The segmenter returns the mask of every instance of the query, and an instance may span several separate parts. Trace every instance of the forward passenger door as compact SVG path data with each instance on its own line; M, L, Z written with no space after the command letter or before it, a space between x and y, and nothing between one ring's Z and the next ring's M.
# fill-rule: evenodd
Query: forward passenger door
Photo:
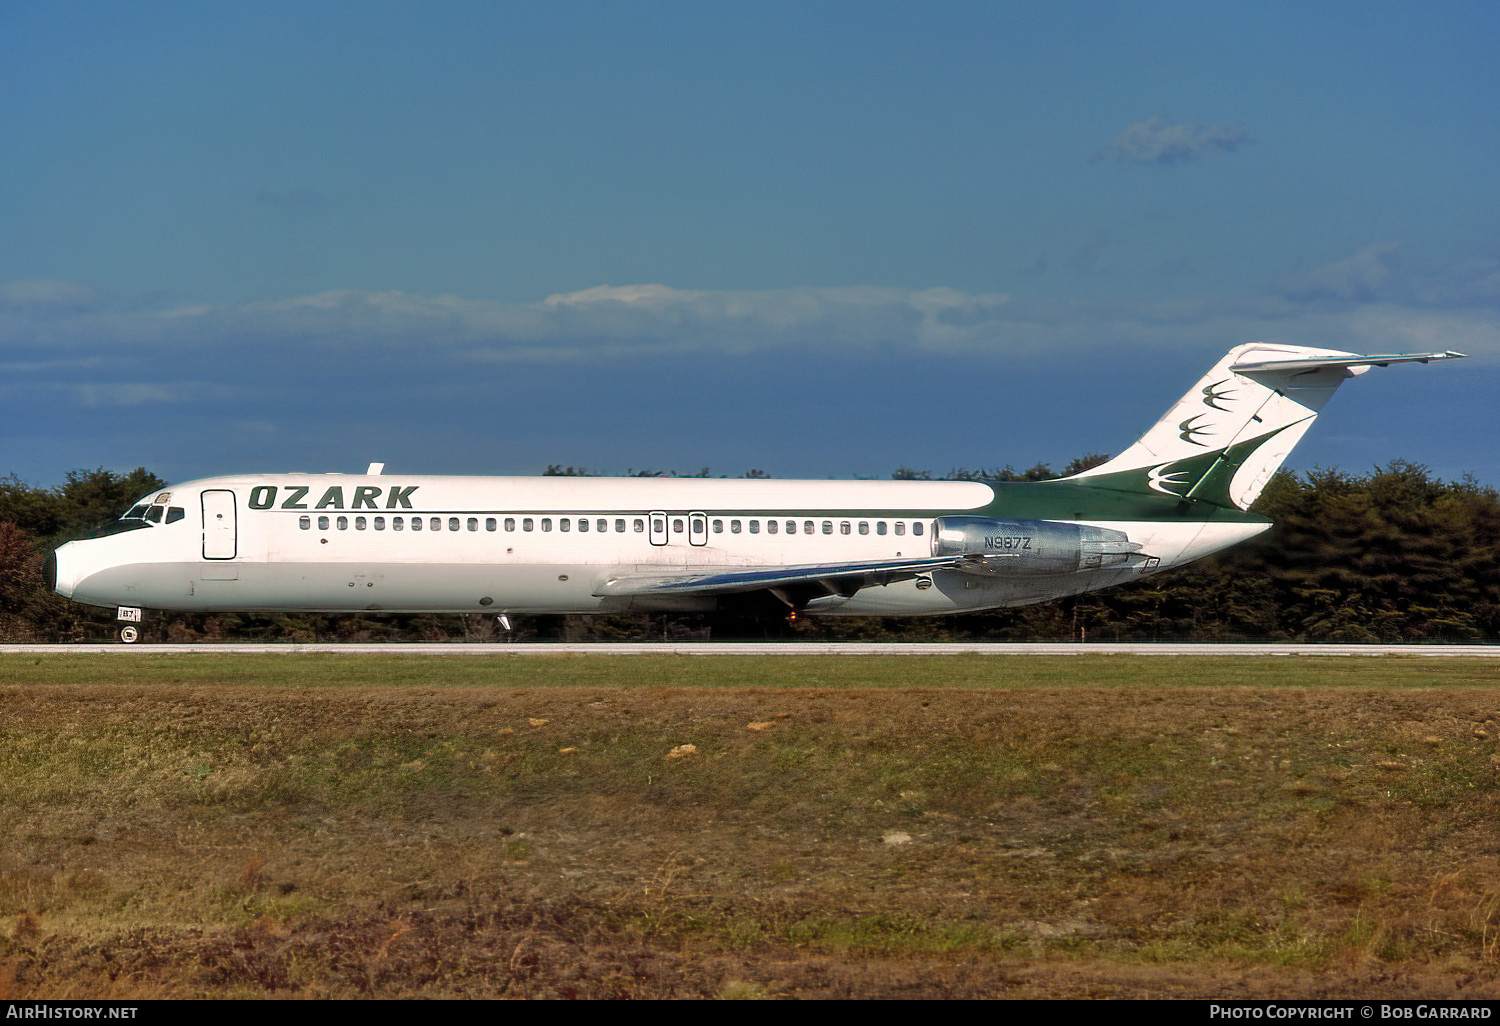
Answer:
M212 489L203 491L201 498L203 521L203 558L208 559L224 560L236 558L237 553L237 533L235 495L232 491L224 489Z

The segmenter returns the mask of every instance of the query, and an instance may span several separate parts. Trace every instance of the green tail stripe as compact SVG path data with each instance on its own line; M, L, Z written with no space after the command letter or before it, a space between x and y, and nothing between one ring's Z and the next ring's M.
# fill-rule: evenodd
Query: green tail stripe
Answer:
M1238 508L1230 496L1229 487L1236 473L1251 456L1278 434L1311 418L1309 417L1227 447L1152 467L1143 467L1095 477L1089 480L1091 486L1110 490L1171 496L1184 501L1234 509Z

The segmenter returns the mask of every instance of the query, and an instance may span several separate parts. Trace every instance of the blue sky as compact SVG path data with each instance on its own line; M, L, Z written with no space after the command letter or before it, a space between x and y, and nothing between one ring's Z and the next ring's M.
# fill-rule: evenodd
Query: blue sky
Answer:
M1500 381L1500 71L1500 9L1493 4L1173 3L80 3L3 0L0 22L0 470L52 485L71 467L147 467L174 481L221 472L356 470L375 459L402 473L536 473L552 462L617 473L646 468L821 477L886 476L893 468L1018 467L1125 448L1228 347L1258 338L1370 352L1457 348L1468 362L1372 372L1343 390L1291 462L1361 470L1398 456L1500 485L1495 394Z

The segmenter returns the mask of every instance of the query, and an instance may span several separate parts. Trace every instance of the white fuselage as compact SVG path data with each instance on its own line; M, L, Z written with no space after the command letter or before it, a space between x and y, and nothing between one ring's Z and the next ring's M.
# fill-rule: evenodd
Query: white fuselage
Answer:
M713 609L719 599L707 594L610 594L607 583L634 574L853 563L931 556L934 518L987 509L995 500L995 489L977 482L815 481L547 477L515 478L320 475L285 475L207 478L166 489L153 508L173 511L119 533L65 544L57 552L56 588L61 594L91 605L206 611L585 613L638 609ZM1029 578L982 577L946 569L805 602L808 612L887 615L933 614L1030 603L1111 585L1185 562L1263 531L1266 524L1138 521L1082 521L1124 532L1151 559L1130 566Z

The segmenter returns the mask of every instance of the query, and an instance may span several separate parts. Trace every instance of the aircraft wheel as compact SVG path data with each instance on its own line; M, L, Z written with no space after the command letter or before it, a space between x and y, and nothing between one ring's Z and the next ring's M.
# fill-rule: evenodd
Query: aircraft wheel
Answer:
M137 642L139 638L139 630L134 626L124 626L118 630L118 638L120 642L127 644L132 644Z

